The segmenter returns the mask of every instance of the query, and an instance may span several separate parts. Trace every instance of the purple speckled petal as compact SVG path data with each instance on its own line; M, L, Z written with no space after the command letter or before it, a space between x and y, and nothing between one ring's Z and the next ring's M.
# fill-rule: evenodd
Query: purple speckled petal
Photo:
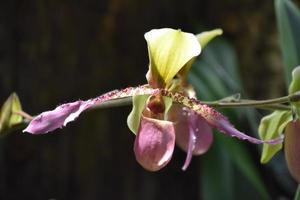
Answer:
M215 126L222 132L229 135L233 137L237 137L239 139L243 140L247 140L250 142L257 144L264 144L262 143L271 144L278 144L283 142L283 141L284 136L283 135L277 138L269 140L261 140L247 135L234 128L234 127L228 120L224 118L225 119L220 119L213 124Z
M260 144L264 143L269 144L278 144L283 142L283 135L277 138L269 140L262 140L254 138L245 134L234 128L234 126L229 122L227 118L212 108L202 103L196 99L187 97L183 95L180 93L175 93L164 90L161 91L163 95L171 98L175 102L183 105L194 111L205 119L207 123L216 128L222 132L229 135L233 137L236 137L242 140L248 140L248 141L256 144Z
M34 134L40 134L49 132L67 125L69 122L73 121L84 111L90 108L98 105L104 102L111 100L116 99L133 96L137 95L152 94L159 92L159 89L153 89L141 86L134 88L130 87L122 90L116 90L112 91L90 100L82 101L81 100L70 103L63 104L59 106L53 110L44 112L40 114L34 118L23 132L26 132Z
M161 120L154 119L142 116L141 119L139 130L136 137L134 145L134 150L137 161L146 169L150 171L157 171L164 167L170 160L172 156L175 144L175 132L174 125L172 122Z

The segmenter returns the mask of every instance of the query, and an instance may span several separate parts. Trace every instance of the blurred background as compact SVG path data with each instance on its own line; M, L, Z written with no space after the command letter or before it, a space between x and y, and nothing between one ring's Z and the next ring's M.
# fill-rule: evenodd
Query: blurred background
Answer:
M59 1L33 0L23 1L11 0L0 2L0 99L1 105L13 90L18 93L24 110L33 115L53 108L62 103L80 99L87 99L111 90L146 83L145 74L148 69L148 56L144 33L154 28L171 27L194 33L221 27L225 34L209 44L193 67L190 78L196 89L201 100L214 100L240 92L246 97L256 99L278 97L285 94L282 57L280 52L274 7L274 1L246 0L201 1L197 0L174 1L170 0L153 1L149 0L69 0ZM134 136L127 127L126 119L132 107L128 106L84 113L79 119L62 130L58 130L48 135L33 136L16 131L12 134L0 140L0 199L92 199L156 200L209 199L291 199L296 187L295 182L290 178L281 154L277 155L268 165L260 165L260 147L215 133L215 142L207 154L199 157L194 157L191 164L186 172L180 171L185 158L185 153L176 148L171 162L161 171L154 173L146 172L135 160L133 149ZM222 110L239 129L257 136L257 128L260 118L268 112L259 110L239 109ZM299 0L293 3L300 4Z

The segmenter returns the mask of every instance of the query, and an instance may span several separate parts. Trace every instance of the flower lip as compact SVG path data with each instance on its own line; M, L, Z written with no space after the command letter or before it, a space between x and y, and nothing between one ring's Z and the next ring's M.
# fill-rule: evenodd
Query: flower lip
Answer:
M136 137L134 145L134 150L137 161L146 169L150 171L157 171L166 166L171 159L174 150L175 142L175 134L174 125L172 122L150 118L142 116L141 119L139 130Z

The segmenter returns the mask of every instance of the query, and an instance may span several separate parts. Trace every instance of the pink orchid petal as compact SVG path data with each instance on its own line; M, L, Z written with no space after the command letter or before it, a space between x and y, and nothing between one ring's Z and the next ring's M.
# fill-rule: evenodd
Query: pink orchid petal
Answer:
M136 137L134 147L135 156L137 161L146 169L150 171L157 171L164 167L170 160L172 156L175 144L175 134L174 125L172 122L160 120L149 118L142 116L141 119L139 130Z
M233 137L235 137L242 140L247 140L252 143L259 144L264 144L262 143L271 144L278 144L283 142L284 135L283 137L283 135L277 138L269 140L261 140L247 135L234 128L234 127L225 117L224 119L220 119L217 121L215 121L213 125L217 127L220 131Z
M73 118L75 117L74 113L77 113L78 110L83 110L86 106L86 102L82 101L78 101L70 103L69 103L59 106L54 110L52 111L48 111L44 112L33 119L30 124L23 132L27 132L37 134L47 133L65 125L66 125L69 120L70 116Z
M73 121L84 111L90 108L110 100L122 98L129 97L137 95L152 94L158 93L160 91L157 89L151 89L143 86L134 88L130 87L122 90L116 90L112 91L90 100L85 101L81 101L81 100L70 103L63 104L59 106L53 110L44 112L40 114L34 118L23 132L26 132L34 134L40 134L49 132L67 125L69 122Z
M185 123L188 124L189 130L190 135L192 135L194 139L193 151L193 155L199 155L204 154L208 150L211 145L213 140L213 136L212 131L210 126L209 126L204 118L193 111L186 108L183 108L186 117L185 119ZM182 133L178 138L182 137ZM183 138L182 139L182 141L186 141ZM178 144L180 144L180 139L179 142Z
M207 123L204 118L199 115L193 111L187 108L177 104L173 104L169 114L169 120L175 122L176 144L182 149L187 152L187 156L183 167L182 168L184 171L187 168L192 158L192 155L199 155L203 154L208 150L212 143L213 137L211 127Z
M287 126L285 132L285 137L284 146L285 156L288 168L293 178L299 183L300 183L300 144L299 146L300 138L300 122L299 120L295 122L290 122Z

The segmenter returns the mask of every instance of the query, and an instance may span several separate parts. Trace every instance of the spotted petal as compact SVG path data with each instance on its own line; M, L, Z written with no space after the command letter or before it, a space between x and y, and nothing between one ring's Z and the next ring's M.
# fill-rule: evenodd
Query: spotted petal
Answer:
M202 103L196 99L187 97L179 93L170 92L165 90L162 90L163 95L166 96L170 97L175 102L183 105L194 111L205 119L207 123L216 128L220 131L233 137L236 137L242 140L247 140L253 143L258 144L264 144L262 143L271 144L278 144L283 142L283 135L277 138L268 140L262 140L255 138L254 138L243 133L238 130L230 123L226 117L212 108Z
M172 122L161 120L154 119L142 116L139 129L137 136L135 140L134 149L136 160L146 169L150 171L157 171L167 165L171 158L173 153L175 142L175 132L174 125Z
M111 100L139 95L155 94L160 90L145 88L147 87L138 87L136 88L127 88L122 90L118 90L112 91L90 100L82 101L81 100L73 102L60 105L56 109L49 111L44 112L40 114L34 118L23 132L28 132L34 134L40 134L49 132L67 125L69 122L73 121L84 111L88 109Z

